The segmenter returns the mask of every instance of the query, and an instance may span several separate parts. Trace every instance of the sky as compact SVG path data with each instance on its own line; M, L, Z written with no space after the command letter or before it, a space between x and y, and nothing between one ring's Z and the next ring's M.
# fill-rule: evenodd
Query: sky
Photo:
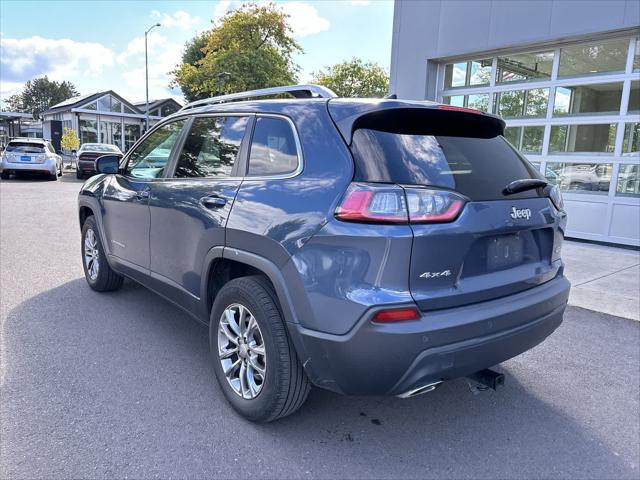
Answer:
M149 99L173 97L181 101L183 96L178 88L170 88L170 72L179 62L185 43L198 33L212 27L226 12L238 7L242 2L235 0L203 1L168 1L157 0L127 1L98 1L80 0L72 1L0 0L0 101L19 91L27 80L46 75L52 80L72 82L82 95L111 89L131 102L143 101L145 97L144 54L144 31L155 23L163 24L149 33ZM290 15L289 22L295 38L305 51L293 57L301 70L298 76L301 83L309 81L311 73L324 67L355 57L378 63L388 70L390 65L393 10L393 0L334 0L302 1L277 1L277 6Z

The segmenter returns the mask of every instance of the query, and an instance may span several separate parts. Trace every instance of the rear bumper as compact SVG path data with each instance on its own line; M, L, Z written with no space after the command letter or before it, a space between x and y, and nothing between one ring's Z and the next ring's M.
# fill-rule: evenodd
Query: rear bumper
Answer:
M9 172L13 173L18 172L28 172L39 173L56 174L56 161L46 161L42 163L18 163L3 161L0 164L0 172Z
M424 313L421 320L378 325L370 320L378 309L371 309L346 335L332 335L306 329L298 325L289 324L290 331L308 375L315 385L344 394L400 394L430 382L461 377L492 366L525 352L540 343L561 324L570 288L568 280L561 276L544 284L511 296L466 306Z
M83 173L86 174L92 174L97 173L95 165L95 161L92 160L88 161L79 160L77 165L77 169Z

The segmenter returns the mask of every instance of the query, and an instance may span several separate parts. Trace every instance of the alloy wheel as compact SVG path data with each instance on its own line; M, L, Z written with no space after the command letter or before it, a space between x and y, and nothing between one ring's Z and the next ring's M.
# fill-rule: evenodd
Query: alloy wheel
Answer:
M91 280L94 281L97 279L99 270L99 252L97 246L97 239L93 229L90 228L86 231L84 243L84 257L86 269Z
M258 396L264 385L266 369L266 355L263 337L255 317L246 307L240 304L232 304L227 307L221 315L218 331L218 350L220 362L227 381L235 393L245 399L250 400Z

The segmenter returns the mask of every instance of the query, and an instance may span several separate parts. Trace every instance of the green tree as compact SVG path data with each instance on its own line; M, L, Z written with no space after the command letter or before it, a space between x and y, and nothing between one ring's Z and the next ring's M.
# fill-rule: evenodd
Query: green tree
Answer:
M180 64L173 72L172 86L179 86L188 101L223 93L228 93L295 83L297 68L292 59L292 54L303 51L292 36L292 31L287 22L287 16L273 3L259 5L251 3L225 15L217 26L188 42Z
M67 81L59 82L50 80L46 76L26 82L21 92L13 95L7 99L6 104L9 111L25 112L33 114L34 118L40 118L41 114L52 106L65 100L80 94L72 83Z
M61 146L63 150L68 151L78 150L80 146L80 141L76 132L76 131L67 127L64 127L64 132L61 138Z
M374 97L379 98L387 95L389 84L389 79L388 75L384 69L376 63L364 62L358 58L353 58L352 60L339 63L318 72L312 73L312 83L320 84L331 89L340 97L356 97L369 98Z

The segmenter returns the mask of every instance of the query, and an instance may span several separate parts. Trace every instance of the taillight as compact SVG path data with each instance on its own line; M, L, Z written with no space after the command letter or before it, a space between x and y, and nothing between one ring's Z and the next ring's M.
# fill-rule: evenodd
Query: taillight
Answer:
M339 220L369 223L391 223L395 224L418 223L441 223L455 220L463 208L466 199L458 194L448 191L380 184L353 183L349 187L341 203L336 210L335 215Z
M556 185L552 185L548 190L548 195L552 202L555 207L560 211L564 211L564 204L562 194L560 188Z
M441 190L435 190L423 188L413 188L405 187L409 212L410 223L435 223L450 222L456 219L465 203L465 198L453 192Z
M341 203L336 209L335 216L342 220L359 222L378 223L408 223L408 217L404 193L402 188L394 185L384 185L353 183L349 187Z
M420 319L420 314L417 309L413 307L407 308L396 308L381 310L376 313L373 318L373 322L384 323L403 321L416 320Z

